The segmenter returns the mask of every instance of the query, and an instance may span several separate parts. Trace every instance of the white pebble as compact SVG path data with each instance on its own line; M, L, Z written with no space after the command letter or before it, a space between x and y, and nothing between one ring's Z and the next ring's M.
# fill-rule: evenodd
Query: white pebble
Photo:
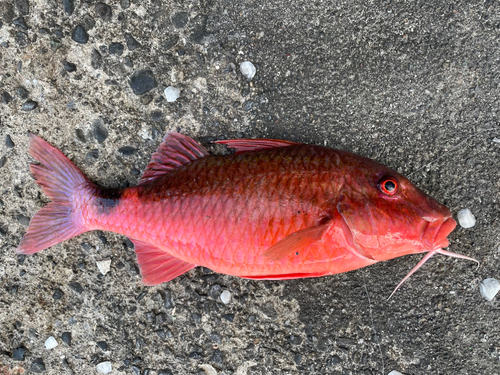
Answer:
M463 228L471 228L475 226L476 220L474 216L469 209L466 208L459 211L457 215L459 223Z
M164 91L165 96L167 100L167 102L174 102L177 100L180 95L180 89L172 86L168 86Z
M483 280L479 285L480 292L483 298L484 298L489 301L491 301L500 290L500 285L499 281L493 278L490 278Z
M46 349L52 349L58 346L58 342L56 340L53 336L51 336L45 341L45 345Z
M255 76L256 70L255 66L249 61L245 61L240 64L240 70L244 77L251 80L254 76Z
M106 362L102 362L97 365L96 368L97 372L101 373L102 374L107 374L111 372L112 370L112 366L111 362L107 361Z
M403 375L403 374L397 371L394 370L392 371L387 375Z
M107 260L97 261L96 263L98 268L102 275L106 275L106 273L110 271L111 260L109 259L105 259Z
M217 372L214 367L208 364L203 364L198 366L204 371L206 375L217 375Z
M231 294L228 290L224 290L221 295L220 297L222 302L227 305L229 303L231 298Z

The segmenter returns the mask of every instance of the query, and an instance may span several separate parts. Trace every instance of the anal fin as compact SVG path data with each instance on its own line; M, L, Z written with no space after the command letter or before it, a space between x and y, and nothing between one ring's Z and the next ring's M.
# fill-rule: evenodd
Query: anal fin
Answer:
M143 285L155 285L169 281L179 276L196 267L196 265L183 261L148 243L139 240L131 239L134 244L138 263L141 272Z

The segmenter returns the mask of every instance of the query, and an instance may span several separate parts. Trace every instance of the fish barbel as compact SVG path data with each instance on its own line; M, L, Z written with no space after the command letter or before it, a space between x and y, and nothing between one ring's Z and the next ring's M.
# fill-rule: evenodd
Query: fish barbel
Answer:
M375 263L409 254L427 252L424 258L400 284L433 255L437 253L473 260L465 256L443 250L448 244L447 236L456 226L449 209L418 189L402 175L372 160L347 152L320 146L302 144L279 140L247 139L217 141L237 150L233 155L210 155L203 147L190 138L177 133L168 133L153 156L137 186L120 189L103 189L94 184L58 150L39 137L30 133L30 154L42 164L31 164L32 174L51 202L36 213L17 250L20 254L32 254L88 231L97 230L111 231L129 237L134 244L143 284L153 285L168 281L199 265L207 267L217 272L252 279L288 279L323 276L355 270Z

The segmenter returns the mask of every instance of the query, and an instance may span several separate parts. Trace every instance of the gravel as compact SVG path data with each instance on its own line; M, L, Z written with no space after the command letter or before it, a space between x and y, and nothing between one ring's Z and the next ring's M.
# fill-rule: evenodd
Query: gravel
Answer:
M172 86L168 86L164 91L164 92L167 102L174 102L179 98L180 94L180 89Z
M240 64L240 70L243 75L245 78L250 80L255 76L256 70L256 69L253 63L249 61L245 61Z
M30 100L22 104L22 110L27 112L32 111L38 107L38 103L36 101Z
M139 70L132 75L129 81L129 84L132 90L135 95L142 95L154 89L157 85L153 72L150 70Z
M73 30L71 36L72 39L76 42L81 44L85 44L87 43L89 39L89 35L85 29L82 25L77 25Z

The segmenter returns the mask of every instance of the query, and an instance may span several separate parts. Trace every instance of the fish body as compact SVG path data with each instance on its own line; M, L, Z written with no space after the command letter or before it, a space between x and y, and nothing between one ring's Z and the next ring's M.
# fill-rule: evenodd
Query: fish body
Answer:
M112 231L129 237L134 243L144 283L150 285L168 281L198 265L204 266L220 273L255 279L286 279L321 276L346 272L407 254L426 252L439 252L448 245L447 236L456 226L449 210L421 191L400 174L372 160L351 153L318 146L275 140L231 140L218 142L236 149L236 153L224 156L211 155L191 138L169 132L153 157L137 186L121 189L101 189L91 182L61 153L40 138L31 134L30 153L43 164L31 166L37 181L53 201L36 214L18 249L18 253L33 253L84 232L92 230Z

